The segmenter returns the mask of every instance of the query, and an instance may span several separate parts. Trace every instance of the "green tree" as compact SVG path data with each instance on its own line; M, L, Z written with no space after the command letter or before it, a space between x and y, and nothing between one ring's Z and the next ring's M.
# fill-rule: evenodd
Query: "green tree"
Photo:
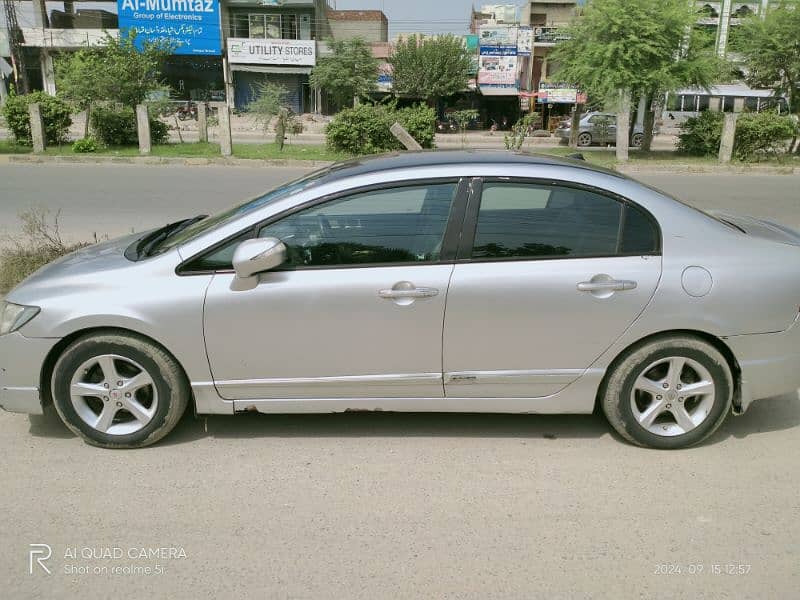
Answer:
M117 38L107 34L103 44L60 56L56 65L57 84L64 87L63 94L79 105L103 100L117 102L133 108L147 99L154 92L163 90L165 86L162 79L161 70L164 60L174 51L175 45L167 42L157 42L145 41L140 48L136 41L136 33L133 29Z
M743 55L747 83L756 87L772 89L776 96L786 96L790 112L800 115L800 0L782 0L777 6L770 8L763 19L756 16L750 17L742 26L737 50Z
M688 84L708 85L718 71L718 62L698 44L692 45L687 35L696 19L694 8L684 0L662 0L656 3L651 0L594 0L586 6L583 16L569 28L570 37L557 45L551 59L561 65L558 74L559 79L573 82L589 93L591 97L602 100L617 109L617 156L619 160L627 160L631 120L630 115L633 98L644 95L651 99L658 93Z
M275 141L279 149L283 149L286 133L294 130L297 123L296 117L287 104L288 90L279 84L267 81L263 81L251 87L252 99L248 104L246 110L254 116L256 123L261 125L266 133L271 123L275 118Z
M433 102L440 98L450 96L465 89L473 67L472 58L461 38L450 34L436 37L420 37L413 35L397 43L389 60L393 68L393 89L396 94L420 98Z
M311 85L327 91L339 106L355 105L359 99L365 98L376 89L378 74L378 61L374 57L368 44L361 37L348 40L333 40L328 42L333 55L319 59L317 66L313 68L310 78Z

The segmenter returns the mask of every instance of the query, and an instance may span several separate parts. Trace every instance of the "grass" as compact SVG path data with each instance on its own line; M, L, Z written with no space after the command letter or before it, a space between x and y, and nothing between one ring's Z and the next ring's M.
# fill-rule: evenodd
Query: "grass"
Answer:
M258 144L234 143L233 155L237 158L268 160L300 160L337 161L349 158L348 154L333 152L323 145L299 144L286 144L281 152L274 143ZM634 166L651 165L680 165L713 166L719 164L715 156L695 157L683 155L673 151L659 150L647 152L631 150L629 164ZM151 155L157 157L180 158L220 158L220 146L215 143L184 143L153 146ZM547 155L564 156L578 152L583 154L587 162L608 168L614 168L617 164L614 150L596 147L575 149L563 146L555 147L530 147L525 150ZM800 165L800 158L793 156L785 156L779 159L769 159L755 163L731 162L733 166L759 165L789 167ZM86 155L132 157L139 156L138 148L134 146L101 148L98 152ZM24 154L32 152L30 147L16 144L10 140L0 140L0 154ZM82 156L73 151L70 144L46 148L45 154L53 156Z
M266 144L233 144L233 156L239 158L262 159L337 161L349 158L347 154L332 152L322 145L286 144L281 152L273 142ZM157 145L152 147L151 156L181 158L217 158L221 156L219 143L184 143ZM83 154L74 152L70 144L47 147L44 155L55 156L109 156L130 157L139 156L138 146L115 147L103 147L94 153ZM0 154L26 154L31 152L31 147L17 144L10 140L0 140Z

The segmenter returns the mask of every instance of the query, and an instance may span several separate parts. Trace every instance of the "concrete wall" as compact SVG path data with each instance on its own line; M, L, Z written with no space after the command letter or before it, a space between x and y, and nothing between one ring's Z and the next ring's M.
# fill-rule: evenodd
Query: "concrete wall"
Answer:
M337 40L350 39L358 37L370 42L388 42L388 23L379 21L351 20L331 19L329 22L333 38Z

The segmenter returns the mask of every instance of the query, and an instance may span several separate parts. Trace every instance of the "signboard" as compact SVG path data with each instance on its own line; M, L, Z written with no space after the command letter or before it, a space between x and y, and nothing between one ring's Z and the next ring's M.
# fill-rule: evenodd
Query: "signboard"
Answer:
M531 54L533 35L533 29L529 26L520 26L519 28L517 42L517 54L527 56Z
M227 55L230 63L275 65L302 66L314 66L316 62L316 42L312 40L277 39L227 38Z
M478 74L478 84L482 86L487 85L509 87L516 87L517 83L517 56L486 56L484 55L480 57L480 66Z
M586 94L579 92L576 88L562 83L556 84L540 83L539 90L537 96L537 102L551 104L559 103L572 104L578 103L582 104L586 104Z
M480 37L479 42L482 51L484 47L513 47L516 51L517 41L517 26L482 26L480 29Z
M119 27L121 31L136 29L136 44L141 48L144 41L168 41L178 45L173 54L182 55L221 55L220 0L118 0L118 9Z

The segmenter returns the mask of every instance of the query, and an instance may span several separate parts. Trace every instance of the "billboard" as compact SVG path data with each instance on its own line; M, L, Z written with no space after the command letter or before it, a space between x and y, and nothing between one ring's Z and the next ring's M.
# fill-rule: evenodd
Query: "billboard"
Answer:
M480 34L479 42L482 52L484 47L513 47L516 52L517 40L517 26L499 25L497 26L481 26L479 36Z
M581 92L575 87L565 83L553 83L541 82L539 88L537 98L537 103L558 104L585 104L587 100L586 94Z
M480 63L478 75L478 84L482 86L487 85L491 86L516 87L517 83L517 56L494 56L482 55L480 58Z
M167 41L177 44L174 55L221 55L220 0L118 0L118 9L119 27L121 31L135 29L137 34L136 43L140 48L144 41Z
M533 29L529 26L520 26L519 28L517 40L517 55L530 55L531 53L533 37Z
M277 39L237 38L227 38L227 55L230 63L249 64L309 66L316 66L316 42L312 40Z

